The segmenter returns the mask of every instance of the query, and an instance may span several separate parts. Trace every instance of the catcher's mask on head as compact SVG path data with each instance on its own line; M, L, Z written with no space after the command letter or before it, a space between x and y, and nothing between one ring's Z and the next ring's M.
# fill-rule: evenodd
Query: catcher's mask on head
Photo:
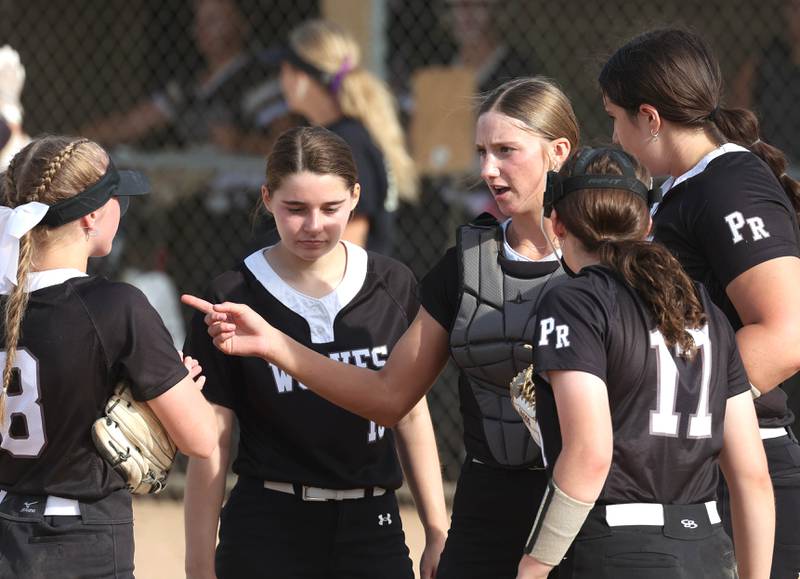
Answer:
M147 178L139 172L127 170L117 170L113 162L109 159L108 166L104 175L96 182L74 196L58 202L50 206L41 223L53 227L62 225L75 220L100 208L113 196L117 197L120 203L121 215L125 213L129 205L129 196L147 194L150 188Z
M559 173L551 170L547 174L546 187L543 199L544 217L550 217L553 207L568 194L576 191L588 189L617 189L629 191L643 198L649 207L660 200L660 190L649 188L636 177L635 168L625 153L617 149L609 148L597 149L587 148L582 151L570 177L564 177ZM600 154L607 154L615 160L622 171L622 175L601 175L585 174L591 161Z

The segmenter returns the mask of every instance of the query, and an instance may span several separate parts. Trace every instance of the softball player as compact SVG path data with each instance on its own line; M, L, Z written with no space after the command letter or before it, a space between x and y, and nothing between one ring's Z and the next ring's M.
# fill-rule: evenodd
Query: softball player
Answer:
M287 368L255 358L229 358L215 350L200 315L193 320L187 349L207 367L206 397L215 405L221 432L218 448L209 460L190 460L186 496L187 567L190 577L215 575L221 579L247 577L410 578L414 577L394 492L402 482L398 453L429 539L421 565L423 578L433 577L443 543L447 520L435 441L426 403L421 400L393 430L350 413L309 391L301 378ZM269 157L263 202L274 217L281 240L278 244L253 253L237 268L212 281L209 299L245 302L287 334L339 365L380 369L418 310L413 274L400 263L340 240L360 193L355 165L346 142L324 128L296 128L281 135ZM239 478L221 515L216 562L214 548L228 462L231 428L235 418L241 430L238 451L233 467Z
M120 378L130 380L136 399L147 401L184 453L208 457L216 437L213 412L195 384L200 369L189 360L185 368L158 314L136 288L86 274L87 258L107 255L129 196L146 193L146 181L135 173L116 170L104 150L88 140L49 136L34 140L14 157L6 172L0 214L0 292L5 310L2 329L3 389L0 402L0 576L48 578L133 577L133 540L131 499L121 476L96 451L89 432Z
M527 346L535 326L536 305L545 291L557 285L564 277L547 239L553 235L548 221L541 222L541 210L546 171L560 166L578 142L578 127L568 98L550 82L538 77L507 82L488 95L479 109L476 141L483 177L502 213L510 217L501 224L485 219L461 228L457 247L450 249L421 283L422 308L386 362L377 372L331 362L323 356L317 356L264 322L253 318L254 327L238 328L240 307L225 307L206 316L218 343L227 353L260 356L281 367L318 394L383 426L395 424L423 397L451 355L460 370L459 388L467 454L454 499L451 523L437 578L514 578L539 503L548 482L539 450L511 404L508 385L513 376L530 363L531 353ZM210 307L186 296L185 301L208 312ZM251 332L252 341L238 333L235 342L227 339L235 332ZM227 317L219 312L230 312L232 323L219 321Z
M356 39L334 23L312 19L292 30L281 70L281 88L289 109L304 116L313 124L326 127L344 139L350 147L358 170L362 196L358 206L344 233L344 238L374 251L389 255L393 252L395 211L400 199L415 200L418 192L415 167L406 147L394 100L386 85L362 66L360 49Z
M543 379L536 384L537 420L552 477L527 545L528 556L521 561L518 579L544 578L552 565L560 564L558 577L604 579L698 578L719 579L736 577L730 539L723 529L715 504L719 461L732 489L740 577L765 578L769 572L774 526L773 496L748 383L730 324L701 287L693 283L665 247L645 241L649 226L647 172L628 155L615 149L580 150L551 181L545 197L568 269L578 274L542 299L534 343L534 369ZM574 537L573 550L561 561Z
M732 324L749 379L760 394L755 403L776 495L777 519L772 578L795 578L800 572L800 504L800 448L788 426L794 421L780 383L800 370L800 301L796 296L800 280L800 235L795 211L800 207L798 183L785 174L786 160L781 152L760 140L756 117L748 110L721 107L721 75L714 57L699 37L679 30L660 30L637 37L611 56L600 76L606 109L614 121L614 137L624 149L637 156L653 174L670 175L663 187L664 198L654 213L654 239L666 245L694 280L701 281ZM727 492L722 488L723 521L728 521Z

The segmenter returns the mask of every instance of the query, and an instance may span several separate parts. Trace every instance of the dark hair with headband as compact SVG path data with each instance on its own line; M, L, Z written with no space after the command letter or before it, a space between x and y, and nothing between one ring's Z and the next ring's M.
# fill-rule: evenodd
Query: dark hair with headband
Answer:
M580 185L582 179L589 187L575 188L554 201L557 218L588 252L597 253L601 263L617 272L637 293L653 314L655 323L670 347L676 344L690 356L695 350L695 345L687 329L701 327L706 319L696 288L677 260L663 246L645 240L651 224L645 183L650 183L650 177L646 169L633 157L615 148L582 148L568 160L559 173L560 179ZM600 183L605 178L607 185L598 187L590 186L593 179ZM626 173L633 174L638 186L632 184Z
M605 64L599 76L599 83L604 94L610 101L635 115L642 104L649 104L657 109L661 117L675 124L707 130L712 138L719 143L731 142L747 148L766 162L779 181L797 212L800 212L800 184L786 174L787 160L783 152L760 139L758 119L752 111L740 108L727 108L722 105L722 76L718 62L701 37L688 31L673 29L659 29L639 35L617 50Z

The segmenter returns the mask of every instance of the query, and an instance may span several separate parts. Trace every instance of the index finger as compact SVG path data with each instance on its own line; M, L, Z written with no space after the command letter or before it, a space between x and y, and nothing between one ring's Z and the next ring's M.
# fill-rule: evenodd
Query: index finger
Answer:
M205 300L189 294L183 294L181 297L181 302L186 305L191 307L199 311L204 314L209 314L214 313L213 304Z

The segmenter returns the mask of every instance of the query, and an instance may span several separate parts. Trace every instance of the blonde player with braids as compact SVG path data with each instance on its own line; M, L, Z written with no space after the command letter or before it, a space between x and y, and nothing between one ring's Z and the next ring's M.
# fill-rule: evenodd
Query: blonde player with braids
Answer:
M133 577L133 540L131 500L121 477L96 451L89 432L119 379L130 380L135 398L148 403L183 452L199 457L210 454L216 435L214 415L198 389L203 380L195 360L181 361L160 318L141 292L129 285L86 274L88 258L107 255L130 196L147 193L147 183L138 173L117 170L101 146L85 139L49 136L34 140L13 158L5 175L0 210L0 300L5 310L0 331L3 381L0 397L0 535L2 542L0 577Z
M385 84L362 67L360 50L354 38L334 23L314 19L301 25L290 33L289 44L281 71L281 82L284 96L290 109L304 116L313 124L324 126L344 139L350 147L355 159L362 191L360 202L345 232L345 239L381 253L392 253L393 214L399 199L414 201L417 195L417 177L413 162L407 151L394 100Z

